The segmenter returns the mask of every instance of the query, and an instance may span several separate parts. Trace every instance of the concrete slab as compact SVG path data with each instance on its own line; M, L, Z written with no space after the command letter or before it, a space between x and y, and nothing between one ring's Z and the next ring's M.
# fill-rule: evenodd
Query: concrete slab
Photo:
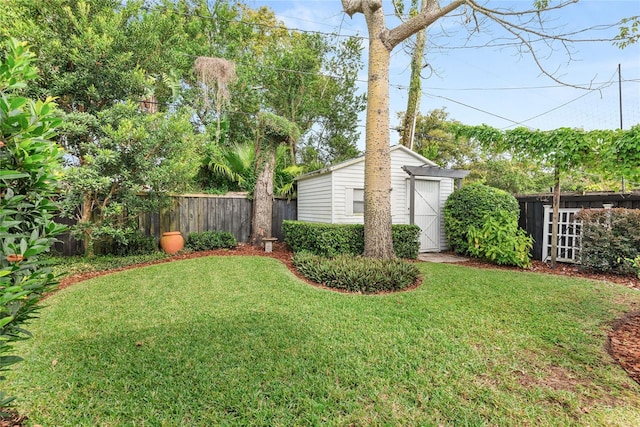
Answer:
M421 261L441 263L455 263L464 262L470 259L465 257L449 253L420 253L418 256L418 260Z

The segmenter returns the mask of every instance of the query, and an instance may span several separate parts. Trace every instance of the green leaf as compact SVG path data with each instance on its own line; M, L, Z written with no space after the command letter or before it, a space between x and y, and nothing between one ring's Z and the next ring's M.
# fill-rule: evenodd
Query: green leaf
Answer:
M23 106L28 102L28 98L18 97L11 99L10 106L11 110L16 110Z
M8 316L1 319L0 320L0 328L2 328L14 320L14 317L12 316Z
M29 177L29 174L21 172L14 170L0 170L0 179L4 180L8 180L19 179Z

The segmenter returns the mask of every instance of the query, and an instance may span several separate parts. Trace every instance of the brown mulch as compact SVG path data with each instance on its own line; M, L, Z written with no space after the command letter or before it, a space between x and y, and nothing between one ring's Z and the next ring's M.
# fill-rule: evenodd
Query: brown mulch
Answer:
M611 355L625 370L631 378L640 384L640 306L639 310L628 313L614 323L608 335L607 349ZM103 272L96 272L72 276L62 280L58 289L62 289L79 282L92 278L119 271L145 266L193 258L209 256L235 256L239 255L260 256L265 256L277 259L286 265L293 274L310 285L326 288L299 275L292 262L292 254L284 243L274 243L272 253L265 253L264 249L245 244L239 244L236 249L196 252L179 254L169 258ZM584 278L615 283L633 289L640 291L640 279L629 276L608 275L583 271L575 265L559 263L555 269L551 269L547 263L534 261L529 271L541 273ZM0 427L22 427L26 417L10 410L10 416L6 418L0 418ZM474 259L460 263L462 265L479 268L505 269L520 270L514 267L498 266Z

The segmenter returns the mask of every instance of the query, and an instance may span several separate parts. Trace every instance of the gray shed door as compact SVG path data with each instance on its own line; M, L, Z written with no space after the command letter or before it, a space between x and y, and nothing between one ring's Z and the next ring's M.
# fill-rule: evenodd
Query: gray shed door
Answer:
M440 181L423 180L415 179L415 209L414 218L415 224L421 228L420 241L420 252L436 252L440 250L440 214L439 210L440 190ZM407 179L407 205L407 213L410 206L410 183Z

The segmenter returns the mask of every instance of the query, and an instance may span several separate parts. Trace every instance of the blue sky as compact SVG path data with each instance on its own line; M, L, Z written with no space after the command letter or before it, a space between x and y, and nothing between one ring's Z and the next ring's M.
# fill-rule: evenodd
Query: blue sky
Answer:
M608 42L583 42L572 44L570 56L556 43L553 50L537 49L547 70L568 84L593 88L589 90L563 86L542 74L529 53L521 53L504 38L507 34L491 22L479 33L470 34L457 15L438 22L430 28L427 36L430 41L425 60L431 66L425 69L420 110L423 114L435 108L446 108L451 118L470 125L487 124L504 130L520 125L543 130L564 127L591 129L617 129L620 123L618 63L622 72L623 127L627 129L640 122L640 43L622 50ZM341 0L294 1L276 0L254 0L248 2L253 7L268 6L291 28L340 34L367 36L364 15L356 14L352 19L343 13ZM568 31L618 22L622 18L640 15L640 0L581 0L549 15L547 25ZM405 110L410 71L408 53L400 46L392 52L392 67L390 71L391 129L399 124L395 113ZM534 0L492 1L485 2L488 7L519 9L530 7ZM619 30L615 27L582 34L580 38L589 40L612 38ZM390 16L393 10L390 1L383 1L384 12ZM366 92L366 71L362 71L361 91ZM394 17L388 16L387 27L398 24ZM398 142L397 132L390 130L392 144ZM494 47L480 47L488 43L504 45L506 41L508 46ZM364 134L364 115L359 123ZM366 40L363 58L366 64ZM361 139L359 146L363 150L364 144Z

